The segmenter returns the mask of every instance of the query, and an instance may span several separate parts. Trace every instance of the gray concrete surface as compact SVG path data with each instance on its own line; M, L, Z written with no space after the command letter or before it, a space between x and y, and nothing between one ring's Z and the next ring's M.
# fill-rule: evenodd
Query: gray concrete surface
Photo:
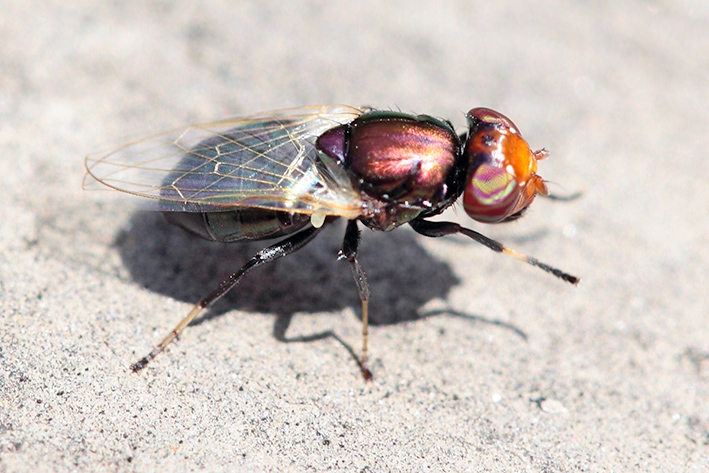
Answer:
M545 471L709 471L709 245L709 6L699 1L557 2L183 2L10 1L2 2L0 30L0 471ZM129 372L129 365L147 352L222 276L240 265L257 246L207 245L165 224L160 217L82 192L83 156L116 142L189 123L320 102L372 105L447 117L461 127L465 110L486 105L511 116L534 147L547 147L553 155L539 167L558 193L584 190L583 198L567 204L540 200L524 220L502 227L471 226L514 247L584 278L577 288L460 238L428 240L405 228L387 235L365 232L361 259L373 285L371 347L375 380L364 384L346 347L359 350L359 306L347 266L335 261L343 227L334 228L301 253L255 273L140 375ZM447 218L466 223L463 211L449 211Z

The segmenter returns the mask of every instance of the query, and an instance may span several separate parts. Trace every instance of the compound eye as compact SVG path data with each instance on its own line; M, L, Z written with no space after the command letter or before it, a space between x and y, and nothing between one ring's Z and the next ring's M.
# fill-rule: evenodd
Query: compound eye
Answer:
M467 115L468 119L472 126L490 125L507 129L515 133L519 134L518 128L516 126L510 119L501 113L491 109L483 107L478 107L470 110Z
M463 203L466 213L475 220L484 223L497 223L506 219L513 211L519 202L521 194L520 186L512 174L505 169L492 163L482 163L474 171L466 184L463 197Z

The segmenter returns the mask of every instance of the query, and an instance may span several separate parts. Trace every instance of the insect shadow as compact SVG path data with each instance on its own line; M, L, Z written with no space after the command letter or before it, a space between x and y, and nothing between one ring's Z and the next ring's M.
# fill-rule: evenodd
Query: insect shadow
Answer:
M354 351L330 331L290 340L285 334L294 314L338 311L350 306L360 318L360 301L348 263L336 260L344 232L344 221L336 221L323 230L317 238L298 252L255 269L193 324L198 324L234 309L276 315L273 334L279 341L300 342L332 337L337 339L354 355ZM116 236L115 244L133 280L148 289L181 301L194 303L216 288L228 275L237 270L256 252L275 242L271 240L228 244L205 241L169 224L157 212L136 212L131 218L129 225ZM451 289L461 282L447 264L433 258L417 241L417 235L407 230L385 233L363 230L359 258L370 284L370 325L390 325L447 313L494 325L502 325L524 338L524 334L517 328L475 315L443 310L424 312L423 307L433 299L446 299Z

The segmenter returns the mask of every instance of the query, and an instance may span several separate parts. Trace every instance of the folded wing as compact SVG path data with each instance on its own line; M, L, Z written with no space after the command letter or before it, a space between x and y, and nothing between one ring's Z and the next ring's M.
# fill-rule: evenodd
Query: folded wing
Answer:
M315 139L328 129L351 122L364 111L346 106L322 106L285 110L190 127L186 129L162 134L127 144L112 152L87 157L84 187L88 189L106 187L144 198L142 206L153 210L199 212L226 211L244 207L260 208L306 214L316 213L354 219L362 214L361 196L354 188L343 166L316 150Z

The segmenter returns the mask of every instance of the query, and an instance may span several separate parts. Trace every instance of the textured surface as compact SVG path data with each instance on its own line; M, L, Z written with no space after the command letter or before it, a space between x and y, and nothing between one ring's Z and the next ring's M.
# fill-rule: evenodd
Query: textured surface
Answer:
M0 471L242 471L706 471L709 467L709 186L705 183L709 170L709 10L700 2L546 2L544 8L496 2L279 2L73 2L9 1L0 17L0 195L3 205L0 230ZM583 198L567 204L540 200L522 221L502 227L470 226L583 278L579 288L564 284L535 269L460 238L425 239L404 228L386 235L365 231L361 260L372 285L370 342L375 380L365 385L348 351L360 347L357 295L347 265L335 262L343 227L332 228L298 254L257 271L143 372L134 375L128 369L227 273L240 265L258 245L209 245L165 224L160 217L82 192L83 156L115 143L183 125L278 108L325 103L381 106L448 118L461 128L465 110L486 105L511 117L534 148L546 147L552 154L539 168L556 193L584 191ZM460 208L447 217L468 224Z

